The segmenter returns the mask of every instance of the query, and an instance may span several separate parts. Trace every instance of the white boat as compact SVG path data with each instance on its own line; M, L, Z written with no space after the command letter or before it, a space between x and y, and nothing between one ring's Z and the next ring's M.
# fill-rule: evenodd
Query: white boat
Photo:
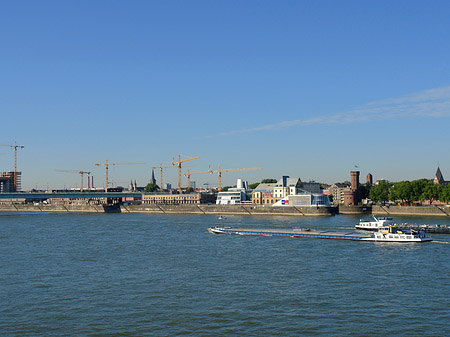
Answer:
M419 231L410 230L408 231L404 230L400 230L394 226L390 225L381 227L378 231L372 234L371 237L362 239L362 240L366 241L389 242L426 242L433 241L431 237L427 236L423 230Z
M378 218L373 215L372 216L374 220L374 221L365 220L361 219L360 220L359 224L355 225L355 229L370 230L375 231L384 226L395 225L395 224L392 218L388 217L380 217Z

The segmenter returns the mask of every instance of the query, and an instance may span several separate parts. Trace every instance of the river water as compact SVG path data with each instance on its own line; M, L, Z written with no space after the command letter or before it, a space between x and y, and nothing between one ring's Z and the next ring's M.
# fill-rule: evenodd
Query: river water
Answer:
M435 242L416 244L383 243L207 234L207 227L220 224L216 216L131 214L86 214L0 213L0 336L160 336L193 335L197 336L330 335L374 336L385 335L416 336L450 336L450 262L450 235L433 235ZM291 228L295 227L322 228L349 231L360 218L351 216L340 215L331 217L229 216L225 221L227 225L252 228ZM448 224L448 219L397 217L398 222Z

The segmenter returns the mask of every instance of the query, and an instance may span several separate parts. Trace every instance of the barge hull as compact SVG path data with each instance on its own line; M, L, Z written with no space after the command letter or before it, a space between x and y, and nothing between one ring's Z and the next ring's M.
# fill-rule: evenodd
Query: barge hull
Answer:
M305 238L328 239L352 240L355 241L364 240L368 240L371 236L362 236L355 233L343 233L325 232L305 231L287 230L283 231L273 230L252 230L238 229L216 228L210 228L209 231L215 234L228 234L243 235L266 236L277 236L284 237Z

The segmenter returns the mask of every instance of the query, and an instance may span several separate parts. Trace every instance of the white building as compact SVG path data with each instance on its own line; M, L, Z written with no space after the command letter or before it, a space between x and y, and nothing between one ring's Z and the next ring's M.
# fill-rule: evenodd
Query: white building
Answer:
M216 204L221 205L237 204L241 204L243 200L244 201L247 201L247 195L246 195L248 188L248 182L246 181L242 181L242 179L238 179L236 188L231 188L227 191L223 192L219 192L216 200Z

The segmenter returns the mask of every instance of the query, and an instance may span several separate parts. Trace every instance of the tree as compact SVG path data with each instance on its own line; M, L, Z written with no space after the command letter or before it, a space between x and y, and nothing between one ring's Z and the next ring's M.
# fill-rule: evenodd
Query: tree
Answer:
M267 178L269 179L264 179L260 182L263 183L267 183L265 184L270 183L275 183L278 181L275 179Z
M328 196L330 204L334 203L333 202L334 197L333 194L329 194Z
M418 179L420 180L408 181L402 181L394 184L394 185L390 192L390 200L394 201L398 201L410 203L416 201L425 200L423 195L424 191L428 188L428 195L432 191L432 187L427 187L434 183L430 180L424 179Z
M408 203L412 201L413 196L413 192L411 183L408 181L402 181L394 184L390 190L389 195L389 200L394 201L408 202Z
M159 190L159 186L156 184L154 183L150 183L146 185L144 189L146 193L147 192L155 192L155 191Z
M370 199L375 202L385 202L389 200L389 191L391 188L393 184L389 182L385 181L383 181L378 183L375 187L370 190L369 195Z
M430 203L435 200L440 200L443 188L440 184L434 184L434 182L430 181L425 187L420 197L420 200L425 201L423 200L428 200L431 202Z
M361 184L360 187L360 193L361 199L365 199L369 197L369 194L371 189L371 185L367 184Z
M254 184L250 184L249 187L250 189L254 189L261 183L252 183Z
M450 202L450 184L447 184L446 186L442 188L442 186L439 196L439 200L442 202Z
M411 198L412 201L418 201L422 200L421 197L427 186L434 185L433 181L426 179L420 179L411 182L411 187L412 191Z

